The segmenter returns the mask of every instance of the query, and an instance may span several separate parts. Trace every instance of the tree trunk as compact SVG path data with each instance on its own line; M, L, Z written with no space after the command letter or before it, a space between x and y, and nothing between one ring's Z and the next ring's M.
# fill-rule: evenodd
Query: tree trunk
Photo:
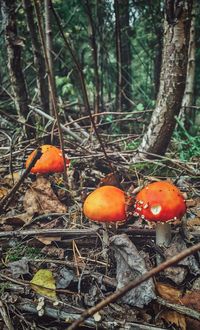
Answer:
M148 128L138 149L139 158L147 154L147 157L151 157L151 154L164 155L168 146L175 127L176 122L175 118L179 113L184 92L185 86L187 67L188 47L191 18L192 2L191 0L186 0L182 2L171 0L166 0L166 10L164 26L164 36L162 62L160 81L160 86L155 110L154 111Z
M52 38L51 19L51 11L50 0L46 0L44 1L45 13L45 24L46 42L46 47L48 60L50 73L50 74L52 78L53 87L52 85L54 95L56 96L56 86L54 72L54 68L52 55L53 47ZM50 104L50 110L53 115L53 107L51 93L50 94L49 98Z
M95 95L95 99L94 104L95 114L98 114L99 112L100 94L99 85L100 87L99 79L98 60L97 44L96 37L96 29L94 21L92 15L91 5L88 0L86 0L85 5L86 3L86 12L88 17L89 25L89 34L92 51L94 67L95 81L95 91L96 91ZM95 117L95 121L97 124L97 121L98 117Z
M19 119L23 121L28 125L24 125L24 130L28 138L31 138L35 136L35 129L33 125L33 122L30 116L28 116L30 111L28 105L29 103L28 98L28 94L26 85L23 73L21 59L21 49L23 44L22 40L18 35L17 31L16 16L16 0L2 0L1 4L3 20L4 21L5 39L7 49L8 63L8 68L11 82L11 86L13 90L15 104Z
M34 21L33 10L33 6L30 0L23 0L25 11L25 12L27 19L27 24L31 39L34 58L34 62L37 75L36 77L37 81L37 85L39 94L39 100L42 108L45 113L49 114L49 93L48 86L47 77L44 58L42 53L41 44L38 39L38 37L36 27Z
M190 31L189 43L188 54L188 60L187 69L186 84L183 98L182 102L182 106L180 116L184 123L185 129L189 130L191 125L190 120L192 117L194 120L194 110L190 108L193 104L194 98L194 90L195 68L195 49L196 51L195 42L195 19L196 11L195 0L193 4L192 17Z
M131 76L131 53L129 35L129 0L115 0L114 5L115 3L115 13L116 21L115 25L116 35L116 48L117 70L117 77L116 100L116 107L118 111L126 110L130 110L131 106L132 106L131 101L131 87L132 83Z

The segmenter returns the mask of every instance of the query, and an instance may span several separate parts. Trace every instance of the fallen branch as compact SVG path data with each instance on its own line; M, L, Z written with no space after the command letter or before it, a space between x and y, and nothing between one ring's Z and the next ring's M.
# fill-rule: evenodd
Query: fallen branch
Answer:
M147 324L141 324L133 322L128 322L124 323L124 321L118 320L113 321L109 321L103 320L105 321L99 322L101 329L112 329L121 327L119 328L123 329L125 325L127 329L137 330L141 329L142 330L165 330L165 329ZM72 322L80 318L80 314L74 313L69 309L69 310L58 307L59 308L48 306L47 303L44 307L44 315L51 317L54 319L63 321L66 325L66 322ZM17 303L16 306L17 308L24 312L26 312L34 314L38 314L37 308L37 304L28 299L24 299ZM91 328L95 330L98 324L93 318L88 318L88 320L84 324Z
M85 311L78 320L74 321L68 328L68 330L74 330L83 322L89 317L93 315L97 312L104 308L106 306L115 301L123 296L129 291L134 288L138 286L145 281L149 279L165 269L177 263L188 256L200 250L200 243L197 244L185 250L173 257L167 260L143 275L137 279L132 281L128 284L122 288L118 290L113 294L110 295L102 301L100 302L95 306L86 310Z
M178 304L174 304L167 301L159 297L157 297L157 302L161 305L173 310L179 313L187 316L200 321L200 313L192 309Z
M17 191L28 175L31 169L35 164L39 158L40 158L42 154L40 148L38 148L34 156L29 165L20 178L9 192L1 201L0 204L0 209L1 211L5 211L9 205L12 200L13 197Z
M8 329L9 330L14 330L14 328L11 321L10 317L7 312L6 308L1 300L0 301L0 313L3 320L5 324Z
M29 104L29 108L41 116L47 119L51 122L54 122L55 120L55 119L41 110L33 106L30 106ZM60 124L60 126L63 132L67 133L69 135L74 138L77 142L82 143L83 141L80 137L62 124Z

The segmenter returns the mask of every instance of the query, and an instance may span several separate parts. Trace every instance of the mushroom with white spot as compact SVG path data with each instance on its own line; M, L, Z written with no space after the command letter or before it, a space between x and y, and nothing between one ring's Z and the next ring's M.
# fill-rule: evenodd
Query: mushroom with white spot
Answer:
M180 191L176 186L171 183L167 181L159 181L150 184L143 188L136 196L135 211L142 219L143 217L148 221L157 223L156 228L156 244L160 246L169 246L171 239L171 227L170 223L174 220L182 218L186 211L186 204L184 199ZM143 202L143 204L140 203Z

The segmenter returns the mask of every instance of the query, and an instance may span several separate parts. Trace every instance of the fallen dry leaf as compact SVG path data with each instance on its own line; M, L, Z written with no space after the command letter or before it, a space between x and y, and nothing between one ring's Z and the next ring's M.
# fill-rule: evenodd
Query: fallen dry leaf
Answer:
M53 246L46 246L42 248L41 252L46 255L47 258L47 256L56 257L58 259L64 259L64 255L65 253L64 249L55 247Z
M67 211L67 207L60 202L57 197L53 191L51 187L51 183L45 178L41 176L39 176L29 189L27 191L24 197L24 202L23 200L25 210L28 214L33 215L36 213L38 214L51 213L66 213Z
M61 241L61 237L59 236L36 236L36 239L40 241L41 242L46 245L50 245L53 241Z
M176 311L172 311L168 310L166 311L162 311L159 317L159 318L164 319L169 325L173 325L173 324L177 326L179 330L186 330L186 320L184 316L180 314L179 315Z
M38 270L31 281L30 281L32 289L38 293L38 294L50 297L55 299L56 297L56 293L55 288L56 290L55 282L55 278L54 280L53 273L49 270L45 269L41 269L39 270Z
M191 273L197 276L200 272L198 264L194 256L192 255L189 256L185 258L174 266L169 267L163 271L164 275L178 285L179 285L184 282L185 279L188 273ZM181 235L177 234L173 238L170 244L169 248L165 249L164 254L167 260L168 259L169 259L182 251L187 248L186 244L182 238Z
M14 184L19 180L22 174L22 171L18 172L14 172L11 174L6 175L3 180L3 182L9 186L10 187L14 186L12 185Z
M200 290L197 290L194 292L191 291L186 293L181 299L181 303L188 307L192 309L194 309L199 312L200 312Z
M119 289L128 283L132 280L138 277L147 272L147 268L144 259L140 255L136 247L135 246L126 234L112 236L110 240L111 245L115 252L115 256L117 264L116 274L117 282L117 289ZM137 287L131 290L125 295L122 297L122 301L127 304L128 304L142 308L145 304L146 305L156 298L155 290L153 280L149 279Z
M8 191L9 190L4 187L1 187L0 190L0 199L4 198L3 197L7 195Z
M200 290L196 290L195 292L192 291L185 294L184 297L181 298L181 303L185 305L184 306L188 307L197 311L200 312ZM198 330L200 329L200 321L187 317L186 319L187 325L187 329Z
M179 290L169 285L158 282L156 284L156 290L159 296L167 300L172 303L180 303L180 297L182 297L182 292Z
M156 282L156 289L159 296L163 298L172 303L176 303L180 304L180 299L182 296L182 292L179 290L169 285L158 282L157 284ZM167 323L171 325L174 324L182 330L186 330L186 321L185 316L180 314L175 311L171 311L169 308L168 310L162 311L159 316L160 319L164 319Z
M26 224L31 221L32 217L30 214L26 213L21 213L23 214L18 214L11 216L12 215L8 216L0 217L0 224L12 225L15 226L22 225L26 223Z

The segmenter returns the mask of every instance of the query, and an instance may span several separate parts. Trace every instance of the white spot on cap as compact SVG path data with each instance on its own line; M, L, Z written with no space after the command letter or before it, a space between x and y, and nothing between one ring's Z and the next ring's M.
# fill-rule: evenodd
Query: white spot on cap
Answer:
M152 209L150 209L153 215L158 215L161 211L162 207L159 205L155 205L150 208Z

